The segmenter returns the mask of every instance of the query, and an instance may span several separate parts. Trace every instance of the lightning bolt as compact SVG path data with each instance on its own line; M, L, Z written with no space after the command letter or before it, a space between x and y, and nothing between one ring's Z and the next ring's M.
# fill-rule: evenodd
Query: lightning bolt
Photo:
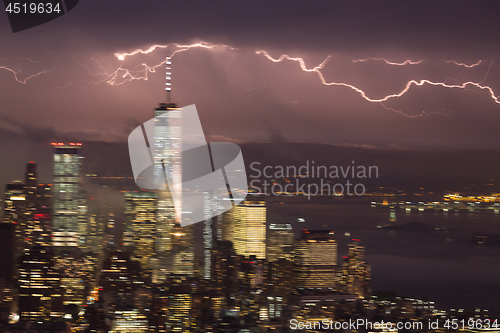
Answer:
M97 82L79 81L76 83L87 83L95 85L103 83L107 83L110 85L117 86L133 80L149 80L149 73L155 73L157 68L165 64L167 62L164 60L154 65L149 65L144 63L129 70L121 66L112 72L108 72L99 64L97 60L93 59L103 71L103 72L96 75L101 76L105 77ZM169 57L172 58L178 53L187 51L194 48L213 49L217 47L234 51L239 49L223 44L214 44L206 42L198 42L191 44L184 44L172 43L164 45L157 44L145 49L137 49L131 52L121 53L117 52L113 54L119 61L125 61L127 57L131 57L140 54L149 54L159 49L177 48L172 52L170 53Z
M114 55L120 60L125 60L126 57L133 56L137 54L148 54L154 51L159 48L163 49L174 46L179 48L169 56L172 57L177 53L186 51L192 48L199 48L212 49L215 47L221 47L226 48L230 50L237 50L239 49L223 44L214 44L202 41L197 43L184 45L175 43L172 43L164 45L154 45L145 50L141 49L137 49L131 52L127 53L115 53Z
M165 64L165 60L153 65L149 65L145 63L137 65L130 69L125 68L121 65L117 68L111 71L106 70L94 57L90 61L96 64L101 72L95 74L87 63L83 63L72 57L65 55L64 56L74 61L76 65L81 66L86 68L89 75L98 79L95 81L81 80L73 81L53 89L59 89L80 84L98 85L104 83L114 86L122 85L124 83L136 80L149 80L149 73L155 73L157 68ZM118 52L113 55L122 62L125 61L127 57L131 57L138 54L149 54L158 49L176 48L170 54L170 58L181 52L184 52L194 48L202 48L207 49L222 48L234 51L239 49L223 44L216 44L205 42L199 42L191 44L184 44L172 43L164 45L154 45L146 49L137 49L131 52L120 53ZM17 66L12 67L1 65L0 69L6 70L12 73L17 82L24 84L29 80L41 75L50 73L60 64L57 64L50 69L43 69L23 79L20 78L20 73L23 71L19 69L23 61L27 61L33 64L39 63L47 57L50 53L39 60L32 60L28 58L21 58L17 59L11 58L4 58L0 60L12 60L17 62Z
M484 82L489 74L492 66L495 64L494 61L495 60L492 60L484 76L483 80L479 82L480 84Z
M49 73L52 71L50 70L43 70L35 74L30 75L23 79L18 78L18 74L22 71L17 71L11 68L4 66L0 66L0 69L4 69L13 73L16 81L22 84L26 84L27 81L33 78L43 74Z
M415 115L410 115L400 110L398 110L394 108L388 107L382 103L379 104L385 109L389 111L397 113L408 118L417 118L425 116L434 115L432 114L443 116L447 116L451 113L449 111L445 113L445 108L441 108L441 110L439 111L427 111L423 110L419 113Z
M318 66L311 68L306 67L304 59L291 57L287 55L282 55L278 58L273 58L267 51L261 50L257 50L256 54L265 56L269 60L275 63L281 62L285 60L291 60L299 63L302 70L306 72L315 72L318 76L322 84L328 86L341 86L349 88L360 94L362 98L371 103L380 103L386 109L395 111L406 116L410 116L403 112L391 108L387 108L383 103L395 98L401 97L409 91L412 86L417 86L430 85L453 89L466 89L471 86L486 92L496 104L500 104L499 97L495 95L494 91L491 87L472 81L468 81L461 84L447 84L443 82L435 82L427 79L417 80L409 80L403 90L397 93L387 95L381 98L370 98L362 89L350 84L342 82L328 82L321 71L330 58L330 55L322 62ZM430 114L423 111L419 116ZM400 63L401 66L404 63Z
M447 63L451 63L456 65L458 66L462 66L468 68L472 68L477 66L481 64L482 61L480 60L476 63L469 65L468 65L464 63L460 63L456 61L452 60L442 60L445 61Z
M377 61L382 61L389 65L401 66L410 65L415 65L420 64L424 62L424 59L416 61L409 60L405 60L405 61L400 63L396 62L392 62L384 58L374 58L356 59L352 59L351 57L352 62L356 63L359 62L364 62L372 60Z
M306 72L319 72L326 64L330 59L331 57L329 56L318 65L312 68L308 69L303 58L293 57L291 57L287 55L281 55L279 58L275 59L271 57L267 51L263 50L259 50L255 52L255 53L259 55L262 54L268 59L276 63L285 60L289 60L294 61L299 63L302 70Z
M0 61L11 60L18 63L15 68L9 67L2 65L0 68L6 70L10 72L14 75L14 78L18 83L25 84L31 79L43 74L51 73L55 68L59 64L57 64L50 69L45 69L42 65L42 70L34 74L29 75L22 79L19 77L22 72L20 68L23 62L27 61L33 64L38 64L45 60L48 56L53 53L48 53L38 60L33 60L29 58L22 57L20 58L16 58L8 57L0 59Z
M171 58L180 53L196 48L212 50L217 48L232 51L236 51L240 49L224 44L216 44L202 41L190 44L173 43L162 45L156 44L144 49L139 48L129 52L117 52L112 55L121 63L112 70L107 70L95 57L82 62L75 58L68 56L77 66L85 68L88 75L95 79L71 81L64 85L54 88L59 89L80 84L98 85L105 83L115 87L135 80L148 80L150 74L155 73L157 68L165 64L165 59L150 66L144 62L131 68L124 67L127 59L138 55L148 55L158 50L168 50ZM408 81L400 91L379 98L371 97L362 89L350 83L333 81L326 81L322 71L332 58L328 56L316 66L308 67L304 58L291 56L284 54L277 58L272 57L266 50L256 50L255 54L263 56L274 63L289 61L297 62L302 71L316 74L323 85L330 86L339 86L348 88L356 92L366 101L372 103L378 103L386 109L408 117L418 117L431 114L448 114L441 112L429 112L423 111L415 116L409 115L402 111L387 107L384 103L403 96L413 87L428 85L450 89L462 89L477 92L483 92L497 104L500 104L500 99L491 87L483 84L491 69L493 61L488 68L483 80L479 82L472 81L460 82L455 79L453 83L448 83L449 78L443 82L437 82L427 79L418 80L414 79ZM11 67L0 64L0 70L5 70L11 72L17 82L24 84L36 77L46 74L52 73L59 64L61 59L49 69L42 65L49 54L38 60L32 60L28 58L5 58L0 61L14 61L18 65ZM371 61L381 61L388 65L395 66L402 66L423 64L424 60L406 60L402 62L396 62L383 58L376 58L354 59L350 60L355 63ZM21 68L26 62L43 67L36 73L22 77L25 73ZM481 60L472 64L461 63L454 60L443 60L444 62L469 69L479 66L482 62ZM237 81L233 81L226 70L229 81L240 86L248 91L255 90L246 88Z

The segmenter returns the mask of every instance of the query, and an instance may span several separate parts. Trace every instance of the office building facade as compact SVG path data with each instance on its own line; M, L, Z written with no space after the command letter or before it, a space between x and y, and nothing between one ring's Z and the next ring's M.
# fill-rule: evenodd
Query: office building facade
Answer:
M337 283L337 244L334 238L334 232L327 230L310 230L304 229L301 238L297 242L295 255L297 267L296 282L299 288L310 289L326 288L329 289L336 289Z
M282 258L289 260L293 260L294 235L291 224L270 224L267 231L266 250L266 257L269 262L273 262L277 261Z
M79 241L78 232L78 211L80 188L80 148L81 144L77 143L64 144L62 143L53 143L54 147L53 182L53 230L52 232L54 249L63 251L74 249L78 246Z
M248 257L253 255L258 259L266 259L266 204L265 197L249 195L246 200L245 200L237 206L233 208L234 230L234 246L236 254Z

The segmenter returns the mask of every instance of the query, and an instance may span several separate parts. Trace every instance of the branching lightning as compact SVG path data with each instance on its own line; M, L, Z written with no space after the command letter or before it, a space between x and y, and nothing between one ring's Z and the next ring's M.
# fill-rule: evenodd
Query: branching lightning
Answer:
M23 79L18 78L18 74L22 71L17 71L11 68L4 66L0 66L0 69L4 69L13 73L16 81L23 84L26 84L27 81L33 78L43 74L49 73L52 71L50 70L43 70L37 73L30 75Z
M170 55L171 58L177 53L186 51L192 48L201 48L212 49L215 47L221 47L226 48L230 50L236 50L238 49L227 45L221 44L213 44L206 42L202 42L191 44L182 45L182 44L173 43L165 45L154 45L145 50L141 49L137 49L131 52L127 53L115 53L114 55L120 60L125 60L126 57L132 56L138 54L148 54L154 51L159 48L164 49L170 47L176 47L179 48Z
M98 85L104 83L114 86L118 86L130 81L137 80L149 80L149 73L155 73L157 68L165 64L165 60L153 65L149 65L145 63L137 65L130 69L125 68L122 64L117 68L111 71L106 70L96 59L92 58L89 60L96 64L101 71L98 73L93 73L87 62L83 63L72 57L66 55L64 56L75 62L77 66L85 67L90 75L98 79L93 81L83 80L72 81L55 88L60 89L69 86L73 86L80 83L92 85ZM187 51L194 48L202 48L207 49L222 48L234 51L236 48L222 44L215 44L204 42L189 44L182 44L174 43L163 45L154 45L146 49L137 49L131 52L123 53L116 52L114 56L121 62L125 61L127 57L131 57L138 54L142 54L147 55L158 49L175 48L170 54L170 58L179 53ZM8 58L0 59L0 61L7 59L17 61L18 65L15 67L0 65L0 69L3 69L13 73L17 82L24 84L31 79L41 75L51 73L59 64L50 69L44 69L23 79L19 79L19 75L22 71L18 68L22 61L28 61L34 64L42 61L47 55L44 58L34 61L28 58L22 58L18 59Z
M280 62L284 60L289 60L294 61L299 63L302 70L306 72L319 72L326 64L330 59L330 55L321 63L317 66L313 68L308 69L306 65L304 60L301 58L291 57L287 55L282 55L277 59L272 58L268 53L267 51L263 50L259 50L254 53L258 54L263 54L266 58L274 62Z
M321 70L330 58L330 55L321 63L316 67L308 69L305 64L305 61L301 58L294 58L287 55L282 55L278 58L274 58L265 51L260 50L255 52L258 54L262 54L269 60L276 63L288 60L299 62L301 69L307 72L315 72L323 85L332 86L341 86L349 88L359 93L366 101L374 103L381 103L385 108L403 114L401 115L409 116L401 111L396 110L392 108L388 108L384 105L382 103L395 98L401 97L409 91L412 86L419 86L428 85L437 86L454 89L466 89L469 87L475 87L487 93L493 100L496 104L500 104L499 96L496 95L491 87L472 81L468 81L461 84L447 84L443 82L435 82L426 79L418 80L409 80L403 90L397 93L387 95L381 98L370 98L365 91L353 85L342 82L328 82L325 78ZM403 63L393 63L383 59L387 64L396 65L410 64L412 63L408 60ZM460 66L473 67L479 65L480 61L477 63L470 66L450 61ZM419 116L429 114L423 111Z
M17 58L8 57L0 59L0 61L10 60L18 63L15 67L10 67L2 65L1 64L0 68L8 71L13 74L15 79L18 83L25 84L31 79L43 74L51 73L57 65L57 64L50 69L45 69L42 65L42 70L35 73L27 76L23 80L19 77L22 72L20 68L23 62L29 62L32 64L38 64L45 60L52 53L48 53L39 60L33 60L29 58L22 57L15 59Z
M115 87L134 80L148 80L151 73L155 73L158 68L165 64L165 59L153 65L143 63L134 65L130 68L125 67L128 59L138 55L149 55L158 50L167 50L170 57L174 57L176 54L196 48L211 50L217 48L236 52L239 49L223 44L214 44L203 41L191 44L182 44L174 43L162 45L158 44L143 49L139 48L129 52L117 52L113 54L119 65L112 70L108 70L96 58L90 58L85 62L69 56L63 56L73 61L77 66L86 68L87 76L94 78L89 81L84 79L68 82L57 89L79 84L97 85L105 83ZM427 85L452 89L462 89L483 92L492 99L494 103L500 104L500 98L490 86L483 84L487 77L493 64L493 60L487 70L482 81L478 82L472 81L460 82L455 78L453 83L448 83L449 78L443 82L426 79L410 79L400 91L378 98L372 97L369 93L354 85L346 82L328 81L322 71L332 58L328 56L316 66L308 67L304 58L291 56L284 54L277 58L272 57L266 50L258 50L254 53L262 56L274 63L286 61L297 62L302 71L318 75L321 84L328 86L339 86L348 88L356 92L366 101L372 103L378 103L388 110L396 112L409 117L417 117L434 113L447 114L440 112L428 112L422 111L418 116L412 116L383 104L386 102L402 97L413 87L417 87ZM0 69L11 72L17 82L24 84L39 76L52 73L60 63L61 57L58 62L49 69L43 66L43 61L48 55L36 61L28 58L8 58L0 59ZM396 62L383 58L350 59L354 63L373 61L380 61L391 66L421 65L426 60L406 60L402 62ZM472 64L467 64L451 60L443 60L444 62L469 69L482 65L482 60ZM20 68L27 63L43 68L34 74L28 74ZM227 75L230 82L236 84L249 91L254 90L246 88L237 81L234 81ZM15 62L15 66L11 67L1 63L6 61Z

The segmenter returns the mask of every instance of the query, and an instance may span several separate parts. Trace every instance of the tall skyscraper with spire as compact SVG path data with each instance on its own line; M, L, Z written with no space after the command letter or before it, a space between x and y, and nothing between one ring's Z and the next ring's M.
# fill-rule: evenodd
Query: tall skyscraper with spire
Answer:
M156 220L158 242L157 247L158 253L169 253L174 262L180 252L185 259L181 265L172 265L170 272L176 274L182 274L193 269L185 269L186 266L193 265L194 251L193 228L192 226L182 228L182 236L176 229L179 225L181 217L176 212L176 206L179 212L182 202L174 202L171 193L175 191L182 191L182 146L181 109L171 101L171 58L167 57L165 62L166 66L166 102L159 105L155 110L154 147L154 175L156 180L169 178L178 185L167 184L167 189L158 191L158 196ZM184 267L179 271L176 267ZM181 198L180 192L176 197ZM182 237L182 242L177 238Z
M160 103L159 107L155 109L154 148L154 175L156 181L166 179L167 175L171 177L176 176L181 178L181 144L180 111L175 103L171 103L171 60L168 56L165 61L166 65L166 103ZM174 190L167 187L167 190L159 191L158 195L157 216L157 230L159 239L158 248L159 252L169 251L172 247L172 240L171 236L176 219L174 204L170 191Z

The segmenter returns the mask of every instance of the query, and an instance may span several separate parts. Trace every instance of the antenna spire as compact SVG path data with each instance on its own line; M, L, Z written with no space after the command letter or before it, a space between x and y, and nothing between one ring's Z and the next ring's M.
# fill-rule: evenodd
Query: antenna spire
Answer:
M171 103L171 57L168 57L167 55L166 59L165 64L166 62L166 89L165 87L166 93L166 103L169 104Z

